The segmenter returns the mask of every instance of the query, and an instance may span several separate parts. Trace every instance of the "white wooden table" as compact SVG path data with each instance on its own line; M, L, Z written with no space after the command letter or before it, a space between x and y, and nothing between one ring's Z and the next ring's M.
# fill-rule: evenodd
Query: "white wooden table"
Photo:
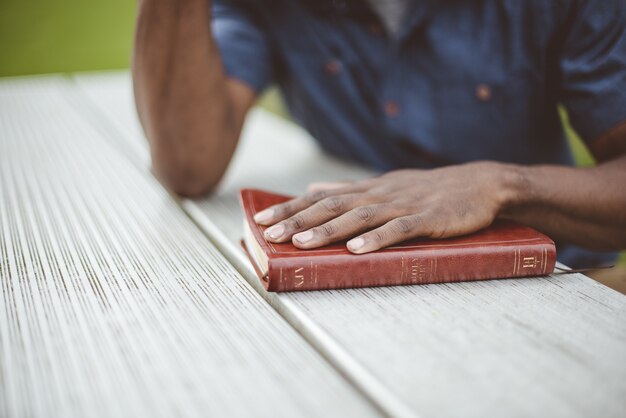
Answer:
M0 308L0 416L212 415L309 416L383 415L396 416L585 416L626 417L626 297L579 274L532 279L284 294L265 293L239 247L241 215L236 196L239 187L260 187L299 194L310 181L365 177L373 173L323 155L302 130L258 109L249 117L239 150L218 193L202 201L174 200L150 177L147 147L135 117L128 73L80 75L69 79L50 77L0 82L0 273L2 298Z

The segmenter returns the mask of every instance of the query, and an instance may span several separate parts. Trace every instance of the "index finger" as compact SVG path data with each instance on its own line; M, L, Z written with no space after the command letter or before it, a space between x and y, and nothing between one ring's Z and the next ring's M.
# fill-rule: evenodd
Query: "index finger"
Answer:
M306 193L303 195L290 200L283 203L272 206L258 213L254 216L254 220L261 225L271 225L287 218L311 206L321 200L327 197L343 193L350 187L342 187L340 188L325 190L320 190Z

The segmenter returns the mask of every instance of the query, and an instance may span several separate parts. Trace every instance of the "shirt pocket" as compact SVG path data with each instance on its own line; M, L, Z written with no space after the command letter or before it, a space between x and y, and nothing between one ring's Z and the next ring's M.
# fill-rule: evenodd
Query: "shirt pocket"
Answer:
M531 77L521 75L504 78L481 79L472 77L456 79L442 77L437 80L433 94L435 114L435 134L440 152L458 162L488 159L510 162L523 162L532 160L532 155L537 144L538 126L542 106L541 87L538 81Z

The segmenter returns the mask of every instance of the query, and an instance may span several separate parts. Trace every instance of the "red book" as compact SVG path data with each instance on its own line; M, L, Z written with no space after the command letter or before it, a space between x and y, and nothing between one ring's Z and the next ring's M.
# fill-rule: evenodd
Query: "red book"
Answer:
M531 228L507 221L497 221L489 227L473 234L440 240L416 239L370 253L355 255L347 250L345 241L314 249L305 250L299 249L290 242L276 244L264 240L263 232L266 228L257 224L253 218L256 213L271 206L291 199L291 197L253 189L244 189L239 193L245 215L243 245L265 288L270 291L292 291L437 283L546 275L554 271L556 256L555 243L543 234Z

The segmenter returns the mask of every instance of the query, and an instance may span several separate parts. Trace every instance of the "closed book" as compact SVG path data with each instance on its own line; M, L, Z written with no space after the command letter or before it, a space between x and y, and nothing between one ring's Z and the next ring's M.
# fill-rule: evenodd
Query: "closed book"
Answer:
M255 214L271 206L291 199L291 197L254 189L244 189L239 193L245 215L243 246L266 290L278 292L399 285L411 285L547 275L555 270L556 252L554 242L547 236L531 228L507 221L496 221L489 227L475 233L459 237L443 239L414 239L370 253L356 255L347 250L345 241L314 249L302 250L290 243L273 243L265 240L263 234L266 227L257 224L253 218Z

